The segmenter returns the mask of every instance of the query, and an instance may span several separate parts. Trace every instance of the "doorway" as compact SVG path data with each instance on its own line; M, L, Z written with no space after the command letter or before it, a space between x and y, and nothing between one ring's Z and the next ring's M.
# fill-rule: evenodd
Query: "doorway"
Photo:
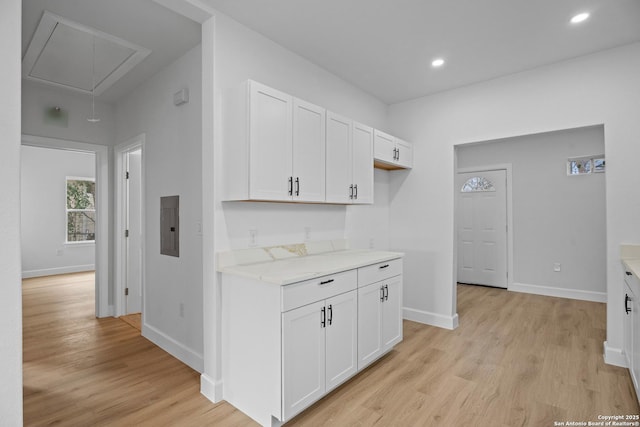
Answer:
M502 169L459 172L456 177L456 187L458 208L456 221L457 227L457 283L481 285L507 289L508 275L508 267L507 244L508 240L507 211L507 169Z
M455 147L456 173L507 169L507 201L508 235L507 250L508 290L543 295L602 302L606 301L606 206L604 158L604 126L596 125L459 145ZM600 160L601 170L589 169L590 173L573 174L570 167L575 159L591 166ZM460 207L456 196L456 222ZM461 189L455 188L455 194Z
M108 148L105 146L74 141L29 135L22 135L21 141L23 146L90 154L95 156L95 253L94 267L95 271L95 317L106 317L114 315L109 302L108 244L109 238L109 196L108 173Z
M116 202L117 222L116 226L117 246L117 260L116 267L118 280L116 286L116 316L143 314L144 265L144 153L145 134L143 134L115 147L117 184L116 191Z

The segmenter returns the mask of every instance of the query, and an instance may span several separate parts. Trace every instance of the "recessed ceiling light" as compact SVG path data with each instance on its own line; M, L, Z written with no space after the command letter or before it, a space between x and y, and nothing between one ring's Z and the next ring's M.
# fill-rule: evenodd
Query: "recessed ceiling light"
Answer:
M431 64L433 68L434 67L441 67L445 63L444 59L440 58L436 58L438 59L434 59Z
M583 12L572 17L570 21L571 23L575 24L580 23L588 19L590 15L588 14L590 13Z

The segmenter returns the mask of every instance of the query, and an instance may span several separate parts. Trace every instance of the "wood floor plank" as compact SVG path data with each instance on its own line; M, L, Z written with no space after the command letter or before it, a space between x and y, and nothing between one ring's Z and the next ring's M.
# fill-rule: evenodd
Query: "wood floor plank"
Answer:
M550 426L556 421L596 421L600 414L639 414L640 410L630 378L625 369L603 364L602 343L605 339L606 308L603 304L515 293L497 289L458 285L459 328L453 331L404 321L404 340L389 354L289 422L287 426ZM199 374L143 338L138 331L118 318L96 319L94 315L94 286L92 273L28 279L23 282L24 416L25 426L256 426L255 422L225 402L213 404L199 393Z

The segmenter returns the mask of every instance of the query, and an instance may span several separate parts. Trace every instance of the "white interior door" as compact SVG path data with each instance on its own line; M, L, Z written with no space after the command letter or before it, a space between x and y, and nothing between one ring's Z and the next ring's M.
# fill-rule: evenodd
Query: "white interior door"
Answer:
M128 231L128 236L126 239L126 279L125 288L127 289L125 298L126 314L137 313L141 313L142 289L142 189L141 183L142 179L142 151L140 149L126 153L126 162L128 177L126 184L126 228Z
M457 216L457 234L458 248L457 279L459 283L475 284L507 288L507 216L506 193L506 171L502 170L478 172L458 173L456 183L456 190L458 199Z

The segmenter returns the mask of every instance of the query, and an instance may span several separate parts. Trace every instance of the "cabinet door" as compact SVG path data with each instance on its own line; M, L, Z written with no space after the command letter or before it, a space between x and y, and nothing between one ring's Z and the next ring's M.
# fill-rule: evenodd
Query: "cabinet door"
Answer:
M324 301L294 309L282 314L282 332L283 402L283 412L284 420L288 420L324 395L325 391L325 328L321 322L325 318L324 307Z
M398 276L384 281L384 300L382 303L382 340L383 352L392 347L403 339L402 316L402 276Z
M413 164L413 146L409 143L400 139L396 138L396 147L397 151L396 158L396 163L400 166L406 168L412 168Z
M632 313L630 313L632 317L632 336L631 343L632 347L631 356L632 359L630 368L634 385L637 393L638 392L640 383L640 330L640 302L638 299L637 295L632 295Z
M289 193L289 180L292 175L292 97L284 93L252 81L249 90L249 151L249 198L256 200L291 200Z
M350 203L352 195L352 187L353 183L352 178L352 121L348 119L327 111L326 146L326 201L330 203Z
M395 163L395 144L394 137L383 132L376 130L374 136L374 150L375 158L378 160L389 163Z
M628 285L625 280L623 288L624 290L624 304L625 310L624 315L623 330L624 336L623 347L626 363L631 373L633 371L632 362L632 356L633 346L632 342L633 336L632 332L633 322L632 309L633 311L633 295Z
M315 202L321 202L325 200L325 109L298 99L293 99L293 181L293 200Z
M368 127L354 122L353 133L353 174L354 194L353 203L362 204L373 204L373 198L373 129Z
M358 289L358 369L360 370L378 358L382 351L382 338L381 334L382 322L382 299L384 298L382 284L384 282L378 282Z
M326 325L326 393L349 378L357 372L357 315L358 311L356 290L327 299L325 303L327 320Z

